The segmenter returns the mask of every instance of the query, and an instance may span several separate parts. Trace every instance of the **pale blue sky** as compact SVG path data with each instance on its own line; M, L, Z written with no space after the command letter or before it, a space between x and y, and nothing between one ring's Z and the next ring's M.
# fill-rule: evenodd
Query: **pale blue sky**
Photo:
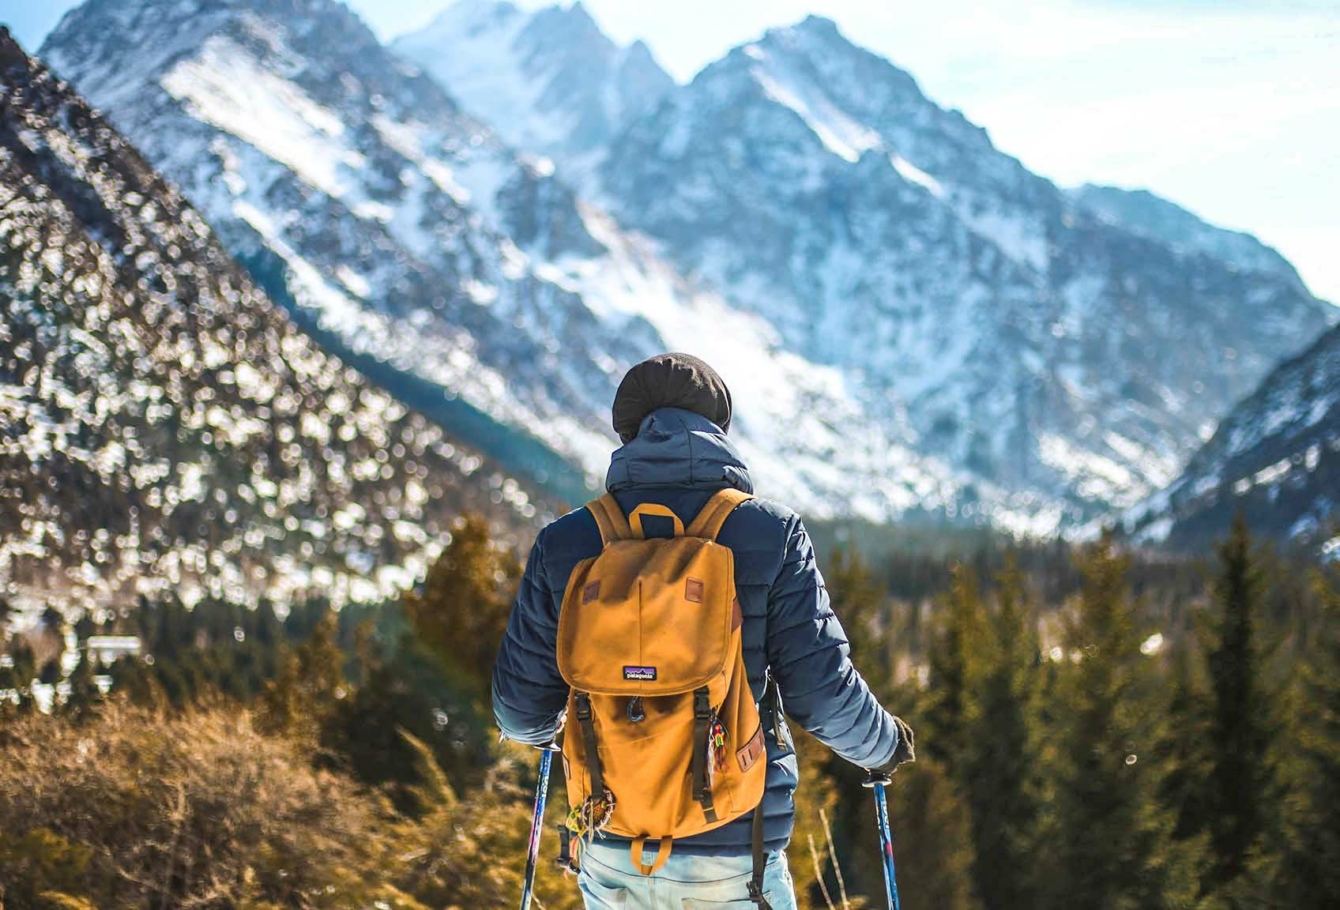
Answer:
M994 0L822 0L585 0L592 13L620 43L642 37L676 78L687 80L704 64L775 25L787 25L816 10L836 20L848 37L888 57L914 75L929 95L988 129L996 145L1064 186L1088 181L1152 189L1218 224L1251 231L1292 259L1315 292L1340 304L1340 4L1331 0ZM451 0L349 0L379 34L387 38L424 24ZM72 0L0 0L0 19L33 49ZM546 6L546 0L521 0L523 6Z

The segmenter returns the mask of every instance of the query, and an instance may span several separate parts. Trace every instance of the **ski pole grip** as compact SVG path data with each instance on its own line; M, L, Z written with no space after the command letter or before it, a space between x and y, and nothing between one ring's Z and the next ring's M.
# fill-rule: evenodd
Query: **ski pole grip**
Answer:
M861 786L872 789L878 787L886 787L891 781L891 774L884 772L867 769L867 776Z

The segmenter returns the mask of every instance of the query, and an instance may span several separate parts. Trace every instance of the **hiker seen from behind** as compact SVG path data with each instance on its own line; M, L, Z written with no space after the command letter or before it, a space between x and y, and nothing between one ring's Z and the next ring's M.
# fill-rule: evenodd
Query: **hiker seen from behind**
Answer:
M546 526L534 544L495 668L492 704L505 737L541 747L560 735L570 808L565 839L587 908L755 907L794 910L797 905L784 851L791 837L798 772L787 717L855 765L886 775L914 757L912 730L881 706L851 662L847 638L829 603L809 536L798 514L778 503L755 497L749 471L728 436L733 413L730 393L717 372L696 357L669 353L638 363L624 377L613 403L613 424L623 443L612 455L604 496Z

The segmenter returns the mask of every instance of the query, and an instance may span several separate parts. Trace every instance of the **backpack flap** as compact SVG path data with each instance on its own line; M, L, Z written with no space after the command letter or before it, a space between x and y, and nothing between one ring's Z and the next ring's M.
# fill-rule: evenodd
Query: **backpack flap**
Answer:
M721 677L727 670L732 630L736 627L733 555L730 549L703 538L677 537L660 539L613 540L598 557L581 562L572 574L560 613L557 646L558 667L565 681L575 689L599 695L660 696L688 693Z

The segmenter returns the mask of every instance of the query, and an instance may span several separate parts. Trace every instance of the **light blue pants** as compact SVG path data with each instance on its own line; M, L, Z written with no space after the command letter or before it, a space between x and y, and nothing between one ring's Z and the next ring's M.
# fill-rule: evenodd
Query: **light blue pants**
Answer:
M749 898L748 885L752 872L752 856L708 857L672 852L664 867L647 877L632 865L629 848L624 844L610 844L597 841L581 852L579 884L588 910L757 910ZM773 910L797 910L792 880L784 853L769 853L764 880L764 894ZM654 843L645 850L644 861L650 864L656 851Z

